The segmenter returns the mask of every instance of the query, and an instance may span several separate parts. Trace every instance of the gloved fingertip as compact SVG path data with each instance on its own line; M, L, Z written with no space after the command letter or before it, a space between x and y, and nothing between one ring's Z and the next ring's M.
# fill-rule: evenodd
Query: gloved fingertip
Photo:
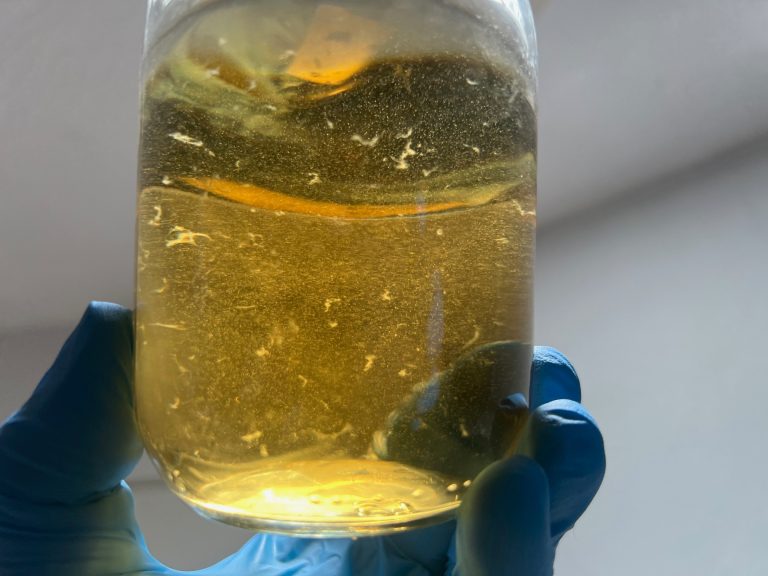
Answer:
M554 348L543 346L536 346L534 350L531 372L531 381L530 390L531 406L535 408L548 402L559 399L566 399L581 402L581 392L579 378L572 364L562 353Z
M547 475L550 484L552 528L553 537L558 537L573 526L595 496L605 475L606 461L603 437L594 419L582 405L570 400L556 400L541 406L532 413L528 424L527 437L525 441L525 453L539 463Z
M110 302L93 300L89 303L83 315L83 321L112 322L130 322L132 318L131 310L118 304Z
M455 573L464 576L541 576L552 573L553 553L550 536L549 507L549 488L546 474L539 464L529 458L517 456L493 464L481 473L475 481L459 511L457 550L457 567Z
M528 403L525 397L522 393L515 393L501 400L501 406L504 408L516 410L517 409L528 409Z
M539 406L533 411L532 416L535 422L547 423L553 426L562 425L571 425L588 424L593 428L599 430L598 424L590 412L581 404L577 401L566 399L556 399Z

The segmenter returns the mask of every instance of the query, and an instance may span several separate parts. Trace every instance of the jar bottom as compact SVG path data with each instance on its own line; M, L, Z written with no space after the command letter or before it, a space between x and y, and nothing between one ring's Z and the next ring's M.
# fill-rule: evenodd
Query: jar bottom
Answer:
M460 496L470 482L459 483L434 474L395 462L355 459L329 459L294 462L288 467L265 469L261 467L249 472L241 471L214 482L200 485L197 490L179 490L171 485L177 495L203 517L248 529L312 537L343 537L386 534L441 523L452 518L460 503Z

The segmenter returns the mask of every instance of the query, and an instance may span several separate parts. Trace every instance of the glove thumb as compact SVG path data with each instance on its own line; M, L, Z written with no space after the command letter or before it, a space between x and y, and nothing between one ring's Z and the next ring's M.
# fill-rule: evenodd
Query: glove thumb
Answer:
M0 427L0 494L29 502L72 504L94 500L112 490L130 473L141 455L142 448L134 423L131 391L133 355L132 320L130 311L115 304L94 302L90 304L76 329L63 346L55 362L43 378L28 401Z

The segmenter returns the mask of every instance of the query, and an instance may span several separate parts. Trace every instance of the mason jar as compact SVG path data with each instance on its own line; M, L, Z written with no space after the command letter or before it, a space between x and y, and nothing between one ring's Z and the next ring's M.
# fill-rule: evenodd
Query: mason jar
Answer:
M509 450L525 416L502 401L513 394L526 394L530 372L536 172L536 48L528 0L149 0L142 81L142 125L139 163L135 391L138 423L148 451L172 491L202 515L243 527L319 537L385 533L443 521L453 514L477 473Z

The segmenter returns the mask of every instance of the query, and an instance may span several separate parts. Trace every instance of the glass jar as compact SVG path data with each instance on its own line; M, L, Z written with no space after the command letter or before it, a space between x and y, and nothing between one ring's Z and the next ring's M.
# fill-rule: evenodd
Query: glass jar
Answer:
M531 348L536 155L536 51L528 0L150 0L144 58L138 223L135 391L138 423L148 451L172 490L202 515L245 527L319 536L386 533L445 520L454 512L477 473L508 450L520 425L519 417L499 417L500 402L512 393L527 393Z

